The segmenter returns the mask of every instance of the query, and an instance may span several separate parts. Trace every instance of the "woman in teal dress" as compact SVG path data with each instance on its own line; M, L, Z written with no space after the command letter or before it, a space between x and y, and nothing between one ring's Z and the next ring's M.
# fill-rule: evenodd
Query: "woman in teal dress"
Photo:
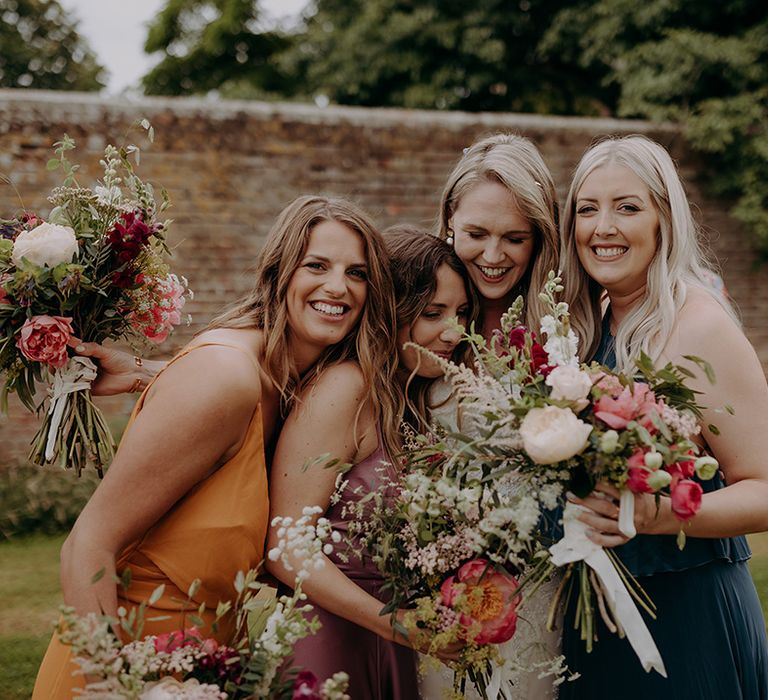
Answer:
M592 509L580 517L591 527L594 542L613 548L657 606L657 620L646 620L663 658L669 678L643 670L628 642L609 632L598 618L597 642L589 655L573 625L574 603L565 614L563 649L570 668L582 677L561 687L560 700L587 699L763 700L768 697L768 646L761 608L746 562L751 554L743 534L768 530L768 386L757 356L744 335L727 300L710 289L696 229L680 179L666 150L642 136L605 140L588 150L577 167L565 206L563 225L563 264L573 312L594 320L592 337L582 337L582 356L596 355L597 360L629 373L642 350L658 365L672 362L695 368L685 356L699 356L712 365L717 381L713 385L699 375L691 383L704 407L700 438L705 449L718 459L722 472L710 482L703 482L702 508L690 522L682 523L673 515L669 499L662 496L658 511L653 495L636 495L635 520L638 536L628 541L618 530L618 491L604 484L588 498L573 500ZM682 526L688 542L681 552L676 545L676 535ZM604 301L609 305L600 321ZM721 409L732 405L733 415Z

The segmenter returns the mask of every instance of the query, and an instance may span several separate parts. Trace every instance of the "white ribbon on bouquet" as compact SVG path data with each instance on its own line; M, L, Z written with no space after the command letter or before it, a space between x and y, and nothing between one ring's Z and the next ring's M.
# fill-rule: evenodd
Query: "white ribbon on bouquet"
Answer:
M66 408L68 395L78 391L90 389L92 383L97 375L97 367L89 358L81 356L74 356L69 359L67 364L52 373L52 382L49 388L49 392L51 399L48 412L51 417L51 422L46 444L45 457L46 461L51 461L55 455L55 447L57 434Z
M591 541L586 534L588 526L579 520L578 516L588 509L569 501L565 507L563 518L564 536L561 540L550 547L551 561L557 566L583 561L594 570L599 580L606 599L614 616L624 630L627 638L637 655L645 671L656 670L662 677L667 677L666 669L653 639L643 619L615 567L602 547ZM626 488L621 495L620 529L627 536L634 536L633 514L634 502L632 493ZM626 518L629 518L631 527L627 527Z

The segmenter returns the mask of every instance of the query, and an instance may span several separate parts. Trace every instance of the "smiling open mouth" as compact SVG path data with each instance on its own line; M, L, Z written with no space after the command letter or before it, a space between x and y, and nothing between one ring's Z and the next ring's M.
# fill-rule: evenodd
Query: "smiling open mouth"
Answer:
M325 315L332 317L338 317L344 314L348 309L347 305L335 304L331 304L323 302L310 302L310 306L317 311Z
M615 246L610 248L602 247L593 247L593 250L597 257L604 258L611 258L618 257L624 254L629 248L622 246Z
M482 272L484 276L492 280L501 278L501 277L512 268L506 267L488 267L480 265L476 265L481 272Z

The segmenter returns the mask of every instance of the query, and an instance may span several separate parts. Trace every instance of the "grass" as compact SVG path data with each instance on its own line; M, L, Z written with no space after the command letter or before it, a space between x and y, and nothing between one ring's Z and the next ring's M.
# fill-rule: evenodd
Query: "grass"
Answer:
M65 536L50 536L38 535L0 543L0 599L3 603L0 619L0 683L4 700L25 700L30 697L37 669L47 646L61 600L59 585L59 569L58 552ZM753 554L750 567L762 603L764 615L768 618L768 533L750 537Z
M37 535L0 543L0 599L3 603L0 615L0 658L3 662L0 666L0 687L6 700L25 700L30 698L38 666L46 649L57 614L58 607L62 602L59 583L59 550L64 539L63 535L55 536Z

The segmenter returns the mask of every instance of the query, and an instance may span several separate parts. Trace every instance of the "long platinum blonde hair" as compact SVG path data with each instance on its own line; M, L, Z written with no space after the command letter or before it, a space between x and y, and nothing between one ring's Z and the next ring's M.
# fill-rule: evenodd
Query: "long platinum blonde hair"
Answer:
M368 387L366 399L378 412L386 436L392 435L391 426L397 426L397 408L399 404L395 390L396 350L395 334L396 320L392 279L383 239L368 216L353 204L343 199L311 195L297 198L280 213L268 235L256 264L256 280L252 291L211 322L209 328L257 328L265 330L264 370L281 394L283 412L287 413L303 387L330 364L352 359L359 363ZM362 238L365 250L368 279L367 297L362 314L353 332L339 342L327 348L312 369L303 376L299 375L288 347L288 315L286 297L290 281L304 256L312 230L323 221L335 221L348 227ZM394 451L400 447L393 443L386 446Z
M563 210L561 258L566 291L573 319L579 319L580 352L583 359L591 357L600 341L602 288L587 275L578 257L575 241L576 199L586 178L597 168L614 163L627 168L639 178L649 190L659 221L656 255L648 268L646 293L643 299L622 321L617 330L615 341L617 369L633 374L635 360L644 352L656 362L669 339L689 289L698 288L710 293L736 320L736 314L724 295L713 294L712 286L705 281L715 272L703 252L700 231L694 220L679 174L668 152L659 144L643 136L633 135L606 139L590 147L577 164Z
M498 182L508 189L520 211L531 224L535 236L533 257L515 293L526 297L525 316L528 327L536 328L545 311L538 297L550 270L557 271L560 246L558 227L558 209L556 191L552 177L537 148L528 138L514 134L498 133L479 140L466 150L449 176L443 191L436 229L437 235L444 240L449 236L449 221L457 209L462 197L476 185L485 182Z

